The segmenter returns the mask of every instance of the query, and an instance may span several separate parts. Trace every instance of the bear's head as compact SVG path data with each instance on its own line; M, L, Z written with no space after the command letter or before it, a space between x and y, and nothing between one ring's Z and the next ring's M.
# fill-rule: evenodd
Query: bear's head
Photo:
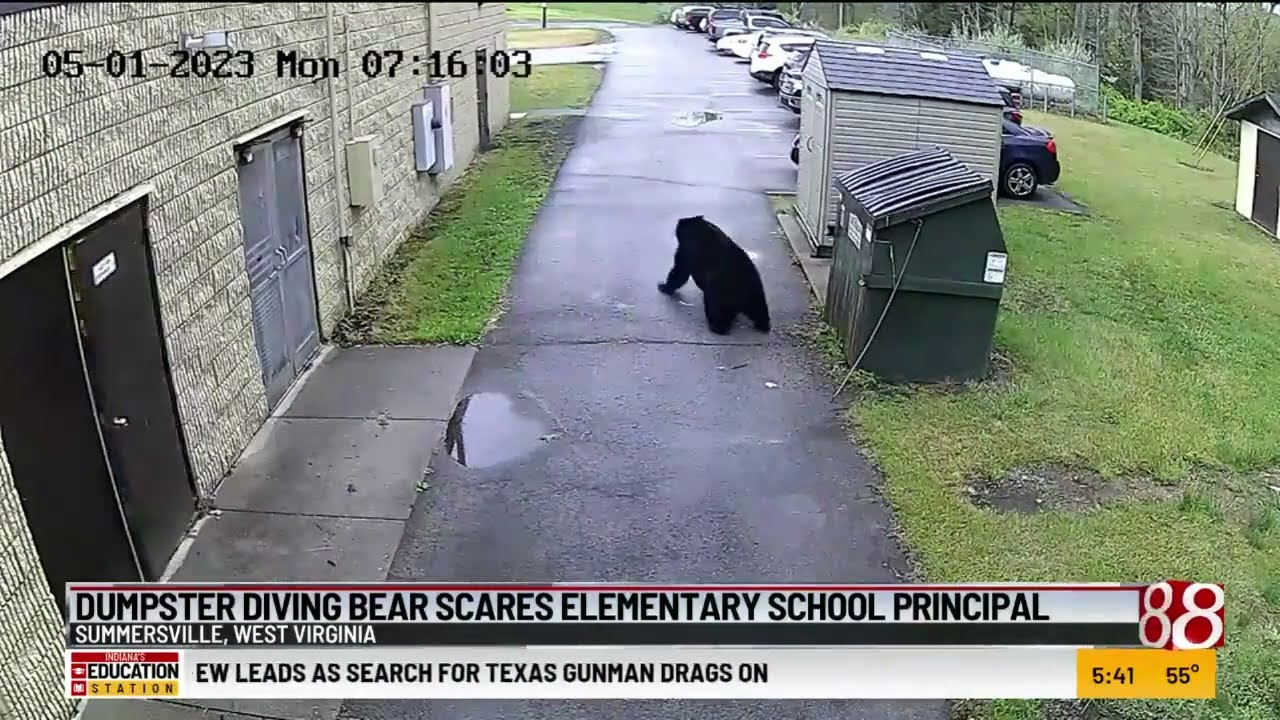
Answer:
M675 233L678 242L684 238L689 237L689 233L705 224L705 218L700 214L695 216L680 218L677 222Z

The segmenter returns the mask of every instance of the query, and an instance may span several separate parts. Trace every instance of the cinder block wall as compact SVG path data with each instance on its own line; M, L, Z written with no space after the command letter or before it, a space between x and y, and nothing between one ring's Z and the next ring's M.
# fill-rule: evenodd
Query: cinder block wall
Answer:
M505 7L498 3L345 3L311 3L108 3L59 5L0 17L0 228L0 263L119 194L146 182L153 185L149 223L155 255L163 325L173 367L179 410L200 492L209 495L266 417L265 394L255 352L238 208L234 138L288 114L307 110L304 144L311 236L322 331L329 334L347 308L338 240L339 213L345 214L352 243L354 285L360 293L383 261L474 158L479 135L475 73L448 79L453 99L455 169L441 177L420 176L413 167L410 105L422 97L428 48L446 53L460 49L471 66L474 48L505 49ZM0 441L0 717L18 720L62 720L72 709L62 697L61 626L53 598L49 596ZM239 34L236 49L253 50L257 67L250 78L173 78L155 69L145 78L113 78L101 69L89 69L79 78L46 78L41 73L41 56L49 50L81 50L83 60L102 60L111 50L143 50L148 61L166 58L182 33L232 29ZM383 165L385 197L378 206L361 210L346 206L345 160L331 151L330 87L336 100L339 146L355 135L376 134ZM333 83L278 78L273 64L277 50L296 50L314 57L338 57L346 72ZM358 67L367 50L401 49L407 58L396 77L368 78ZM496 134L509 111L506 79L489 78L490 124ZM415 77L409 58L423 56Z

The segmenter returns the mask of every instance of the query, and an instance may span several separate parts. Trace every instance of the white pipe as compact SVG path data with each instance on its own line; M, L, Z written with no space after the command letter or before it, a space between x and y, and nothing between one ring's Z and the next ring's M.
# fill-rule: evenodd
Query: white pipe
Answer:
M354 73L348 71L344 73L346 83L348 122L349 130L353 138L356 134L354 115L354 98L352 88L352 77ZM345 58L345 67L350 68L354 67L352 59L351 48L350 30L349 26L350 16L344 14L343 19L344 30Z
M337 221L341 259L341 272L346 294L346 303L348 311L353 310L355 294L346 213L343 198L343 188L345 181L339 170L341 163L341 146L339 140L339 126L335 79L330 75L326 80L329 97L329 119L334 181L333 203ZM326 3L326 52L329 57L335 57L334 18L334 11L332 3Z
M424 3L426 26L426 53L423 55L426 56L433 50L432 15L430 3Z

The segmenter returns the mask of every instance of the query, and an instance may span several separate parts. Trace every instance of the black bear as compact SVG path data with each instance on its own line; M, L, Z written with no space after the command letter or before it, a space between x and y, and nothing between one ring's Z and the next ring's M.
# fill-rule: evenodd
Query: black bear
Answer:
M757 269L748 254L717 226L700 215L678 219L675 231L678 246L674 258L674 263L665 281L657 286L665 294L672 295L691 278L703 294L705 315L711 332L722 335L728 334L739 312L749 318L758 331L768 333L771 325L763 284Z

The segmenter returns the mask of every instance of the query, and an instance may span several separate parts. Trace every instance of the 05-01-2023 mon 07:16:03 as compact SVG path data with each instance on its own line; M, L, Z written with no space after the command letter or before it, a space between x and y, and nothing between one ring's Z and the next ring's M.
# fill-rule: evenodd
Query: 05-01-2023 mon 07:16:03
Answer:
M80 78L91 72L100 72L114 78L146 79L155 77L232 79L254 77L262 70L284 79L320 80L339 77L343 71L342 63L335 58L313 56L294 50L277 50L265 58L251 50L178 50L161 54L136 50L129 52L113 50L100 59L87 58L83 50L62 49L45 52L41 58L41 71L47 77ZM423 54L408 54L396 49L370 50L363 54L354 70L361 72L368 78L425 77L435 79L462 79L477 72L496 77L527 78L532 72L531 54L526 50L491 50L480 48L472 52L456 50L450 52L434 51Z

